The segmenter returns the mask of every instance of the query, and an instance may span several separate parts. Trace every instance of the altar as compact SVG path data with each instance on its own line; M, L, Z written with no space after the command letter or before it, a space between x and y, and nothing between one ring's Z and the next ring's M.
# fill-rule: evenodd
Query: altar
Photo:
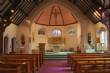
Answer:
M45 55L66 55L71 54L76 52L72 52L68 51L69 52L45 52Z
M61 52L64 48L64 44L50 44L50 47L53 52Z
M64 44L65 42L65 38L61 37L52 37L48 39L48 43L51 51L55 52L59 52L63 50L65 48Z

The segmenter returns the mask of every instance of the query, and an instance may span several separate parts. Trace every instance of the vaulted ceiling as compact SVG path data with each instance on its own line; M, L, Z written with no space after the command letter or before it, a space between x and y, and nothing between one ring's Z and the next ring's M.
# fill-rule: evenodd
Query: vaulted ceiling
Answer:
M97 23L99 21L106 22L108 17L110 16L107 14L110 14L110 12L106 11L110 9L110 0L68 0L71 2L74 4L75 4L81 9L84 14L88 16L89 19L90 17L91 21L94 21L92 22Z
M38 5L46 1L53 1L51 0L0 0L0 28L5 28L8 24L13 23L17 25L18 25L22 22L25 17L27 17L34 7L35 6L40 6ZM109 21L110 17L110 0L67 0L71 3L74 4L80 8L83 13L95 23L97 23L99 21L105 22L105 23Z
M4 23L8 21L9 21L15 24L20 24L27 15L28 17L28 15L34 7L34 6L39 4L43 1L41 0L37 1L39 0L0 0L0 21L4 22Z
M73 14L72 14L70 10L69 10L63 6L58 4L53 4L44 9L37 15L35 23L38 24L50 26L63 26L77 23L77 21Z

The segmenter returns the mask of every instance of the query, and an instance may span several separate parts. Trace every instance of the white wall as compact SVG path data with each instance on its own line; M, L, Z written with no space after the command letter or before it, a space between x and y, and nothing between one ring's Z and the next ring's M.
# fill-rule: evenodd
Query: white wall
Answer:
M63 49L64 47L64 49L75 48L78 46L79 46L80 42L79 44L80 40L79 36L82 35L78 32L80 32L80 28L77 26L81 25L77 23L78 24L74 24L65 26L48 26L36 24L33 23L32 26L32 32L31 30L32 36L31 35L32 39L34 35L34 39L36 40L32 41L32 45L31 49L39 48L38 47L38 43L46 43L46 50L49 50L51 45L49 44L48 43L48 39L52 37L53 37L52 32L53 30L57 28L58 29L60 29L62 33L61 32L61 37L65 38L65 41ZM38 30L42 28L46 29L45 30L45 35L38 35ZM75 33L72 35L71 35L68 33L70 29L71 28L75 29Z
M79 22L77 24L69 25L65 27L59 27L61 26L54 27L50 26L48 27L39 25L34 23L34 19L35 20L38 13L39 12L41 12L38 10L41 10L40 7L38 9L37 6L35 10L35 7L33 12L32 10L32 14L31 12L28 18L27 16L28 21L29 19L29 23L25 22L21 23L18 27L13 26L13 24L10 25L10 29L8 26L6 29L4 35L4 36L8 35L7 36L11 37L15 35L16 35L17 39L17 45L18 45L17 49L18 51L23 50L26 53L31 53L31 50L36 48L37 50L38 46L38 43L47 43L47 40L50 36L51 38L51 32L53 28L58 28L62 30L60 31L64 31L62 33L62 37L65 37L67 42L65 44L65 49L72 47L76 48L76 47L80 45L80 46L82 49L83 50L87 48L86 46L87 44L87 39L88 33L92 33L92 37L93 41L95 41L96 35L96 28L95 24L90 21L86 16L87 15L85 15L81 12L79 8L74 5L72 6L65 3L62 4L61 2L61 4L68 8L71 12L77 19ZM77 31L76 35L74 36L68 36L67 33L67 29L70 27L75 27ZM45 36L38 36L37 33L38 29L42 27L47 29L45 30L48 31ZM22 50L21 42L21 37L22 33L25 37L25 44L23 48ZM32 41L32 36L34 32L35 41ZM46 46L46 49L50 49L48 47L48 43ZM44 9L42 8L46 6L44 5L42 5L41 8ZM45 5L48 6L48 5L49 4ZM15 32L16 31L18 32Z
M95 35L96 29L96 28L95 24L91 21L90 21L88 17L85 16L87 15L84 15L76 6L72 6L74 7L70 10L72 10L74 14L77 18L81 25L81 45L80 45L82 49L83 52L85 48L86 50L87 46L88 42L87 43L88 37L88 33L91 33L92 34L92 38L94 42L95 41L96 33Z
M23 23L18 26L17 35L17 39L18 47L17 51L23 53L21 52L26 53L30 53L31 52L30 49L30 41L31 43L30 39L31 35L30 29L31 31L31 27L29 26L29 22L28 24L25 20ZM24 46L22 46L21 41L21 36L24 35L24 38L25 42Z
M12 45L11 41L13 37L14 38L15 37L16 39L16 35L17 27L15 24L12 23L8 26L7 26L4 32L3 36L6 37L7 36L9 38L8 43L8 53L11 52ZM4 44L4 43L3 42L3 44Z

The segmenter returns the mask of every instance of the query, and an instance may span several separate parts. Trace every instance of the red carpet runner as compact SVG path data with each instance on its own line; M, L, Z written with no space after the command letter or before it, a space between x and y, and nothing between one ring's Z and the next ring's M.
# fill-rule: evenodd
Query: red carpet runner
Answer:
M70 68L69 66L68 68L67 62L63 60L47 60L49 61L45 61L45 63L43 67L42 68L38 73L73 73Z

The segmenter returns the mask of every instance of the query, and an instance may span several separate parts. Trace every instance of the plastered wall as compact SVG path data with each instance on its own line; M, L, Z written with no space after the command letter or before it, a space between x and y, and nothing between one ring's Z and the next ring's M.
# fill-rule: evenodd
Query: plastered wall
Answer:
M67 4L67 5L64 6L67 7L70 11L71 9L71 11L78 21L78 23L76 24L65 26L67 27L62 26L58 26L54 27L50 26L49 27L40 25L39 24L35 24L34 21L35 20L38 13L41 9L37 8L36 9L34 8L32 12L19 26L15 26L14 24L11 24L5 29L4 36L8 36L11 40L12 37L16 37L17 45L16 51L18 52L31 53L32 53L32 49L38 49L38 43L46 43L46 50L48 50L49 49L48 38L52 36L51 32L54 28L58 28L62 31L62 35L60 36L65 37L66 41L64 45L64 49L73 48L77 49L75 48L78 46L80 46L83 52L87 47L88 33L91 33L92 37L92 39L95 43L96 33L96 25L89 20L80 10L79 8L73 5L73 6ZM37 33L39 28L45 28L46 30L46 35L42 36L38 36L38 34ZM72 36L68 35L68 31L69 27L72 27L76 29L76 31L75 35ZM23 35L25 39L25 43L22 47L21 40L21 36ZM8 45L9 48L8 49L10 53L10 44ZM33 39L33 35L34 37L34 42ZM63 3L62 5L64 5ZM43 8L42 6L41 8ZM28 18L28 22L27 20ZM9 42L10 43L10 39Z

